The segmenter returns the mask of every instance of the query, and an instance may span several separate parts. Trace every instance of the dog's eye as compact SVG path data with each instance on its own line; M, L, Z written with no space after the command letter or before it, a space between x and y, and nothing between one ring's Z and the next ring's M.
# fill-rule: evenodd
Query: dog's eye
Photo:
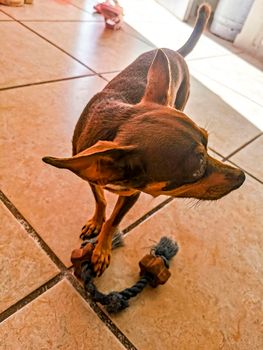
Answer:
M197 179L198 178L202 177L204 175L206 168L207 161L206 160L203 155L200 158L199 166L200 166L198 170L197 170L193 173L193 177Z

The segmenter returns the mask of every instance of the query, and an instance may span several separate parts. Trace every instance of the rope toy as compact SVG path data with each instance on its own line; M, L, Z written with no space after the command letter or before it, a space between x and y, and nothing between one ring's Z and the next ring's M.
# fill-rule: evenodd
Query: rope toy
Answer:
M85 289L93 301L98 302L106 307L107 312L112 313L116 313L128 307L129 305L129 299L136 296L145 288L147 284L154 288L161 284L165 284L171 275L169 268L169 260L177 254L179 248L176 242L166 237L162 237L158 244L151 249L150 254L145 255L139 262L140 270L140 278L134 285L119 292L114 291L106 294L99 292L92 280L95 276L93 270L91 262L92 253L95 245L92 240L84 241L80 249L76 249L72 251L71 259L74 269L75 276L83 281ZM112 249L123 245L122 236L121 234L117 234L113 239L112 244Z

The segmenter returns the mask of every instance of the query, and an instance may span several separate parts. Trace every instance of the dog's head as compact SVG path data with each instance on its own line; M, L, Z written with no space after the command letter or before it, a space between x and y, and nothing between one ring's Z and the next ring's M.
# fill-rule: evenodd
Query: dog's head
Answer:
M113 141L100 141L91 147L70 158L58 158L48 157L42 158L45 162L57 167L69 169L85 180L103 186L120 194L128 194L138 190L156 196L163 194L175 197L195 198L205 200L212 200L220 198L242 185L245 179L244 173L239 169L234 168L219 161L207 154L208 133L198 126L182 112L170 107L176 95L176 89L172 86L169 62L164 53L159 50L149 71L145 93L140 103L134 106L135 114L122 125Z

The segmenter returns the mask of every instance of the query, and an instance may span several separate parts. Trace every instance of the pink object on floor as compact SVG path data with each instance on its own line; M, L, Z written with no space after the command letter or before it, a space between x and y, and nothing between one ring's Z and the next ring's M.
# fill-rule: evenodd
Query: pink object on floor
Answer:
M117 30L121 28L121 24L123 16L123 10L116 0L112 2L108 0L106 1L98 4L93 7L96 11L96 12L104 16L105 22L106 27L110 29Z

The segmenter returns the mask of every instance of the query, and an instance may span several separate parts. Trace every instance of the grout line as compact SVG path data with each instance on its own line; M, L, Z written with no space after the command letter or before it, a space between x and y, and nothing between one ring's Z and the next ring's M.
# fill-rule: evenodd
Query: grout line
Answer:
M0 198L3 203L9 210L17 220L23 227L27 232L44 251L57 267L63 272L67 270L67 269L63 262L59 259L48 245L43 239L35 230L32 226L18 210L2 191L0 189Z
M116 70L112 71L108 71L99 73L97 73L98 76L108 82L111 81L102 75L117 73L119 73L122 71L120 70Z
M263 134L261 131L260 133L250 140L248 141L244 144L231 153L227 156L223 158L223 161L229 160L230 156L231 157L247 146L258 138Z
M91 74L84 74L82 75L65 78L61 78L44 81L37 82L24 84L12 86L8 87L0 88L0 91L10 90L12 89L28 87L33 86L41 85L46 84L59 82L71 80L88 77L93 77L98 75L93 73Z
M142 216L131 224L123 229L121 229L121 233L125 236L127 234L132 230L138 226L153 215L158 211L160 210L176 198L170 197L167 198L167 199L160 203ZM73 265L72 265L67 269L72 269Z
M99 16L102 18L99 20L92 19L90 20L22 20L20 21L27 22L89 22L93 23L95 22L100 23L104 23L103 17ZM126 34L135 38L146 44L151 47L156 48L156 46L152 43L149 40L147 43L147 39L144 40L144 37L140 37L140 33L138 33L138 36L134 34L130 33L123 28L122 29ZM89 11L75 4L70 1L70 5L78 9L83 12L87 13L91 15L96 14L95 10L92 12ZM125 24L132 28L134 28L133 27L124 21Z
M110 82L113 78L110 80L103 75L110 74L118 73L116 74L118 74L122 71L120 70L116 70L114 71L106 72L98 73L98 76L108 82Z
M2 191L0 191L0 198L4 204L29 234L40 246L57 266L61 271L60 273L14 304L0 314L0 323L34 300L63 279L63 277L66 277L74 288L85 300L104 324L108 327L115 337L129 350L136 350L136 348L122 332L95 302L93 302L87 297L84 289L66 267L43 240L15 207Z
M37 32L23 23L19 21L16 22L18 23L29 30L33 33L40 37L41 38L45 41L52 45L56 48L70 57L86 68L88 69L95 74L97 74L95 70L94 70L84 63L69 53L68 52L57 45L50 40L46 38L42 35Z
M114 71L98 73L94 70L78 59L60 47L54 43L37 32L22 22L16 19L3 11L2 12L7 15L17 23L21 25L30 31L35 34L39 37L67 55L76 61L83 66L91 71L92 73L89 74L89 76L95 75L99 76L99 77L108 82L109 80L105 78L102 74L107 74L111 73L120 72L120 70L114 70ZM0 89L0 91L5 90L10 88L2 88L4 89ZM17 86L19 87L23 87L22 84L21 86Z
M106 81L108 81L107 79L102 76L102 74L105 74L118 72L121 70L111 71L113 72L98 73L93 69L71 54L56 44L39 33L25 24L24 22L29 22L30 24L30 21L21 21L2 11L5 14L11 18L12 20L21 25L42 39L58 49L59 50L73 59L86 68L90 70L93 74L97 75ZM139 36L132 34L128 32L123 29L124 33L142 42L148 46L153 49L157 47L153 44L151 44ZM91 22L93 23L101 23L103 22L97 21L93 21ZM87 12L87 11L81 9L82 11ZM86 21L84 22L90 22L92 21ZM78 8L78 7L72 4L74 6ZM33 19L32 22L34 22ZM58 21L53 21L56 22ZM2 90L1 88L0 91Z
M72 23L79 22L84 22L99 23L103 23L103 20L97 20L93 19L89 20L73 20L75 19L70 20L52 19L53 20L47 19L21 19L17 21L26 22L52 22L62 22L67 23L74 22Z
M57 266L61 271L60 273L20 300L1 313L0 314L0 323L34 300L58 283L64 278L65 276L77 292L83 297L103 323L108 327L113 334L122 344L127 350L136 350L136 348L126 336L121 331L96 303L87 298L85 290L70 272L66 267L53 252L49 247L26 220L5 195L1 190L0 193L0 198L4 204L29 234L40 246Z
M123 28L123 31L130 36L134 37L135 39L139 40L145 44L151 47L151 45L153 49L157 47L156 45L155 45L146 38L145 37L145 41L143 36L143 38L142 38L138 35L130 33ZM75 4L70 1L70 4L80 10L84 12L88 13L92 15L93 12L87 11L89 10L84 9L79 6ZM211 58L220 57L217 55L209 57L204 57L204 59L209 58ZM221 55L222 56L227 56L230 54L232 54L232 53L229 49L229 54L225 54ZM125 24L132 28L134 28L128 24L128 23L124 21ZM148 23L152 23L154 21L145 21ZM200 58L194 58L191 60L195 60ZM173 16L174 14L168 10L168 12L172 13ZM95 10L94 12L96 13ZM201 59L203 59L202 57Z
M215 153L222 158L221 161L224 162L226 161L230 163L236 167L237 167L243 171L248 175L261 184L263 184L263 181L259 179L252 174L246 170L240 167L239 165L228 159L223 157L222 155L213 149L209 147L209 149Z
M131 350L137 350L136 348L128 338L122 332L115 324L107 314L99 307L97 303L93 302L90 298L88 298L84 289L80 282L70 273L66 274L68 280L74 288L79 294L89 305L103 323L105 325L106 325L113 334L122 344L126 349Z
M128 233L128 232L132 230L146 220L156 213L158 211L175 199L172 197L170 197L165 200L152 209L137 220L127 227L122 231L124 235Z
M59 274L35 290L1 313L0 314L0 323L31 302L59 282L65 277L67 278L74 288L90 306L103 323L106 325L113 334L122 344L127 350L136 350L136 347L132 343L121 331L104 311L94 302L93 302L87 297L84 289L71 273L69 268L67 268L54 253L28 222L5 195L1 190L0 193L0 198L4 204L30 235L40 246L57 266L61 271ZM125 233L136 226L172 200L172 198L169 198L161 203L134 223L125 229Z
M110 74L115 73L119 73L123 70L114 70L112 71L107 71L99 73L96 74Z
M11 19L6 21L11 21L15 20L15 21L17 20L3 10L3 8L0 8L0 12L2 12L2 13L10 18Z
M205 60L217 58L226 57L234 54L230 52L229 53L214 55L202 57L197 57L189 58L187 57L185 58L186 62L196 61L201 60Z
M157 46L142 35L138 32L131 26L126 22L124 20L124 24L127 26L128 26L133 29L136 33L132 33L125 29L125 26L122 27L123 32L132 37L142 42L151 48L152 50L157 48ZM137 36L136 32L137 33L139 34Z
M107 78L102 75L102 73L98 73L97 76L104 80L104 81L109 82L109 80Z
M8 16L14 20L14 21L30 31L39 37L53 46L76 61L83 66L88 69L92 72L97 75L97 72L88 66L77 58L72 55L65 50L60 47L54 43L50 40L45 37L22 22L7 14ZM2 12L5 14L6 14L4 11Z
M210 147L208 147L208 150L210 150L216 154L223 159L224 159L224 156L214 149Z
M263 184L263 181L259 179L254 175L249 172L238 165L232 161L231 160L227 160L228 162L237 167L243 171L248 175L261 184Z
M14 304L4 311L0 313L0 324L5 320L34 300L41 295L51 288L59 282L61 281L65 274L61 272L47 282L42 285L26 296Z
M84 78L89 77L96 77L96 76L108 82L109 82L109 79L108 79L102 75L117 73L121 72L118 70L115 71L112 71L99 73L95 74L93 73L80 75L66 78L61 78L44 81L36 82L32 83L28 83L19 85L12 86L0 88L0 92L3 91L10 90L18 88L22 88L26 87L35 86L53 83L61 82L71 80Z
M237 167L243 171L248 175L261 184L263 184L263 181L259 179L252 174L246 170L240 167L239 165L228 159L223 157L222 155L213 149L209 147L209 149L215 153L222 158L221 161L224 162L226 161L230 163L236 167Z

